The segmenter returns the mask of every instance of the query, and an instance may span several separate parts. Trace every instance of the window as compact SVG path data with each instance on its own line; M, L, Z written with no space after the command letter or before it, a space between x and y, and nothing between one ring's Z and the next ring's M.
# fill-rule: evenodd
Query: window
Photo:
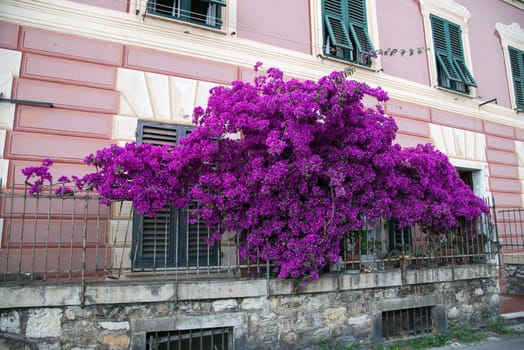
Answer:
M155 217L150 217L143 215L133 215L133 240L132 259L134 268L167 268L172 267L187 268L207 266L216 266L218 262L218 243L211 247L205 242L210 234L203 222L189 223L189 215L191 210L198 203L194 202L186 209L178 209L168 206ZM139 121L137 129L137 143L148 143L156 145L177 145L179 140L189 134L193 128L188 126L182 126L167 124Z
M226 0L150 0L148 3L148 12L152 14L173 18L184 21L220 29L222 25L222 7L226 6Z
M477 86L473 77L467 68L465 62L464 53L461 36L461 30L460 26L436 16L431 15L431 23L433 36L435 57L437 62L438 82L439 86L456 91L464 93L469 93L469 88Z
M322 7L323 29L323 50L326 55L369 66L371 65L371 60L370 53L373 49L369 36L367 26L366 0L322 0Z
M390 219L388 223L389 245L389 252L395 251L401 253L408 252L412 250L411 237L411 227L400 228L398 220L394 219Z
M512 47L508 47L509 53L510 63L511 69L511 73L513 80L513 84L515 97L515 101L516 109L520 111L524 111L524 52L519 50Z

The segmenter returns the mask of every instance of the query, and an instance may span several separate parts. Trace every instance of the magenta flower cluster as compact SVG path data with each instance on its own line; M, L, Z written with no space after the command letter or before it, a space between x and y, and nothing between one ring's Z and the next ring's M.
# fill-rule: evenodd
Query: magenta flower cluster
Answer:
M364 220L395 217L403 227L417 223L429 231L436 232L452 227L460 220L472 220L488 209L461 180L445 155L426 145L403 149L394 143L397 127L393 118L385 114L380 104L389 98L382 89L347 79L343 73L334 72L318 81L285 80L281 71L271 68L266 73L255 78L254 84L236 81L229 87L213 88L206 108L195 108L194 122L199 126L176 147L128 144L124 148L114 145L86 158L86 163L97 166L97 171L78 180L76 185L92 187L97 190L107 203L114 199L132 200L137 212L152 215L169 203L182 208L194 199L201 203L195 213L214 232L210 244L218 241L224 231L237 232L241 243L240 252L243 259L269 261L280 278L316 279L322 267L337 262L343 235L361 227ZM366 108L362 102L365 94L378 100L376 108Z

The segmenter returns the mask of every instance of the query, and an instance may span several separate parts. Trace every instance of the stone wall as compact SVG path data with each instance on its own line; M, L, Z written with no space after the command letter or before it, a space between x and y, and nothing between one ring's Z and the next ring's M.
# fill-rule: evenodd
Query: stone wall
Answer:
M506 285L507 293L511 294L524 295L524 253L510 253L508 254L504 254L503 259L504 263L504 267L506 274Z
M498 285L496 268L488 266L471 266L458 268L443 268L424 271L408 271L403 285L400 273L375 273L355 275L330 275L306 286L300 292L290 293L292 285L289 281L272 281L268 284L266 280L183 282L171 286L175 293L170 296L161 287L167 285L137 283L118 286L115 282L86 287L85 306L74 302L78 290L71 288L69 297L65 297L67 287L61 287L63 295L57 300L46 294L56 294L56 290L37 290L44 287L0 287L0 349L69 349L74 350L101 349L145 349L145 336L147 332L222 327L231 327L235 349L314 349L322 341L331 340L344 343L381 341L381 314L385 311L425 306L433 307L433 323L436 330L444 328L449 321L465 321L482 326L490 319L498 316ZM116 290L122 288L136 292L117 295ZM19 305L9 308L7 303ZM23 296L28 298L24 307ZM430 275L434 282L426 281Z

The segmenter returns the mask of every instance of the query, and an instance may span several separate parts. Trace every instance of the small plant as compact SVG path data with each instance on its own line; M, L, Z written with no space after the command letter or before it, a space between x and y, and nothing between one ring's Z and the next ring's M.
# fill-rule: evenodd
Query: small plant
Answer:
M454 324L450 324L449 329L450 329L452 338L464 343L469 343L478 342L483 340L487 338L487 334L485 332L478 330L472 328L471 325L467 324L458 325Z
M415 339L409 342L409 347L414 350L425 349L433 347L438 347L445 346L449 341L451 337L447 334L438 334L436 335L430 335Z
M491 331L501 335L515 335L521 333L514 329L508 328L505 324L501 319L497 319L497 320L490 321L488 325L488 329Z

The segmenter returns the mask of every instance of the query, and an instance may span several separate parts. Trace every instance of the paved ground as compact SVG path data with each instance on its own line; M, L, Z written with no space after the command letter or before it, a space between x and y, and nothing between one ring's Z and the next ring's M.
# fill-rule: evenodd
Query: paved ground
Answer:
M453 343L448 346L429 349L432 350L459 350L463 349L474 350L524 350L524 335L517 336L491 337L480 343L476 344L465 345L457 343Z

